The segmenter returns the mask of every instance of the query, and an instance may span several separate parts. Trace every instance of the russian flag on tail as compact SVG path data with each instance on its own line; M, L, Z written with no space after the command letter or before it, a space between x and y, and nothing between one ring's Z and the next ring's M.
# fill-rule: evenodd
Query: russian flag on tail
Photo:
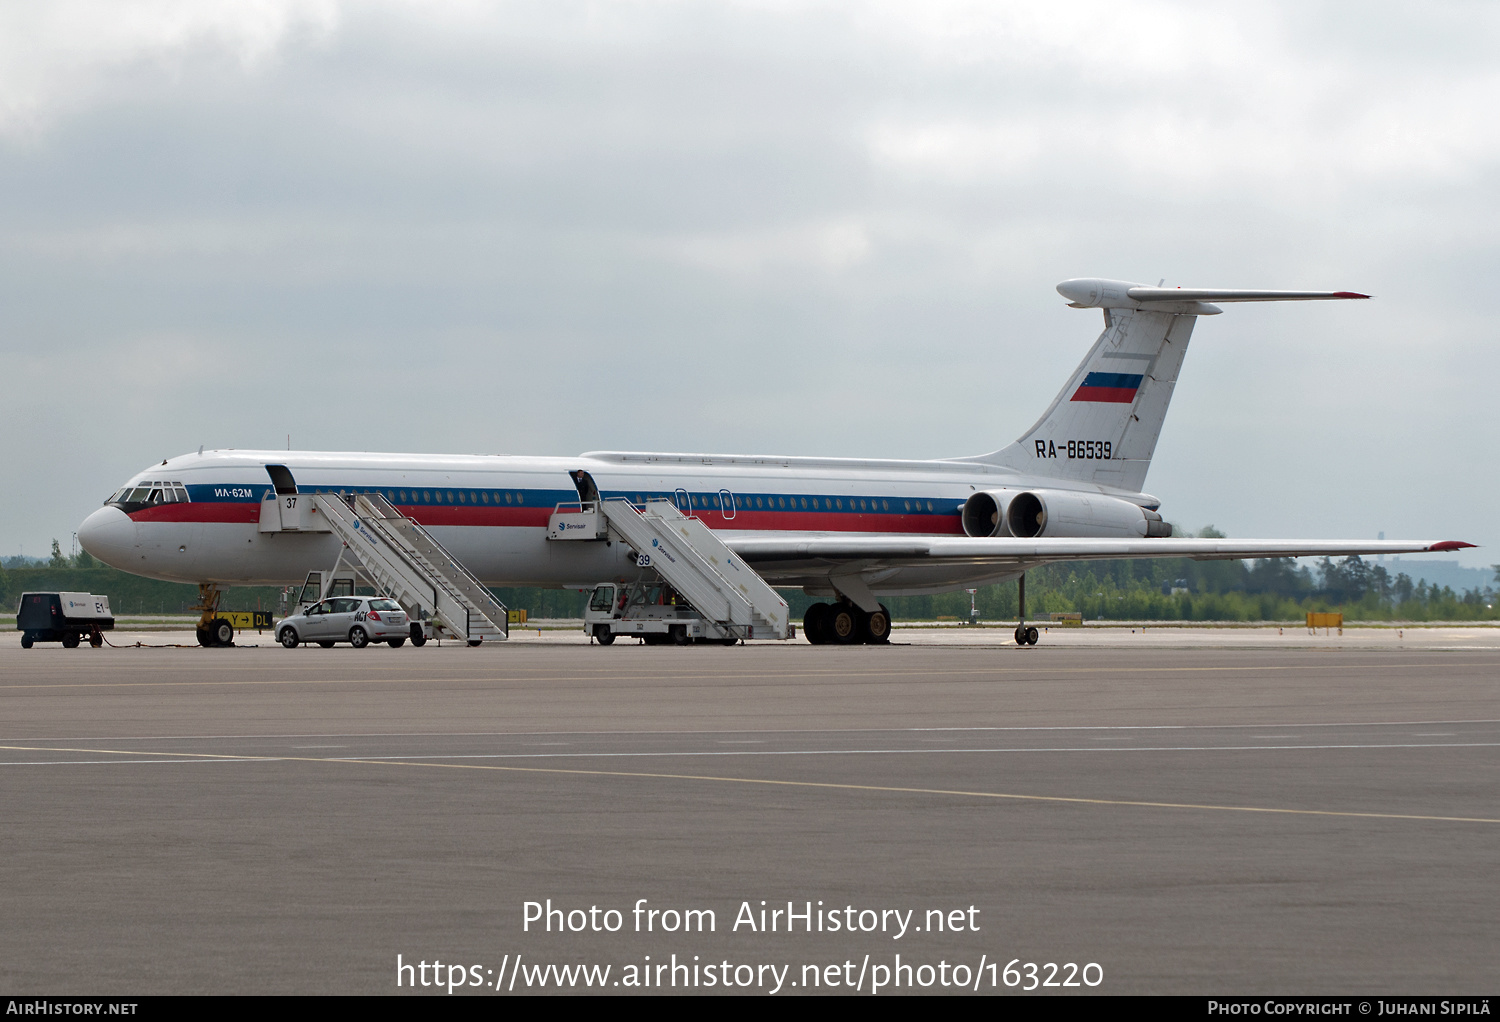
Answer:
M1100 372L1090 372L1070 400L1075 401L1118 403L1133 403L1144 376L1140 374L1131 374Z

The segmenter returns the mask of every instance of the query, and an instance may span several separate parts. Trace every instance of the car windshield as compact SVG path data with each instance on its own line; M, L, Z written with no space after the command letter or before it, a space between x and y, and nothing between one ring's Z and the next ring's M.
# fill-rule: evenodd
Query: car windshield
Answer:
M401 609L399 605L396 601L389 599L375 599L370 601L370 609L378 611L398 611Z

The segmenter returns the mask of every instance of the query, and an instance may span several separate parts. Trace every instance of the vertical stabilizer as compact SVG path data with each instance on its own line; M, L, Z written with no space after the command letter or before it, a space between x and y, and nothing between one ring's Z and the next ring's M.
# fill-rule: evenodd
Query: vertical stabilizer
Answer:
M1011 446L973 460L1008 466L1035 475L1141 491L1197 317L1193 314L1123 309L1104 309L1106 328L1038 422Z
M1065 281L1056 287L1073 308L1101 308L1105 319L1105 330L1039 421L1016 442L996 452L966 460L1010 467L1034 476L1141 491L1197 317L1223 311L1211 303L1367 299L1367 294L1345 291L1232 290L1153 287L1121 281L1087 278Z

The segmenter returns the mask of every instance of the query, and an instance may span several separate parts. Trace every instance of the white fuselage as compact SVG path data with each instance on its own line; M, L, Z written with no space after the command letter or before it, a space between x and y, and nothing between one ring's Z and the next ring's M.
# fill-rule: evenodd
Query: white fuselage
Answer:
M591 454L568 458L255 451L213 451L173 458L140 472L131 483L144 489L154 482L178 483L188 499L141 507L107 506L92 514L78 532L84 548L107 563L133 573L167 580L241 585L293 583L337 560L341 541L327 532L265 532L261 527L262 504L274 490L267 466L285 466L300 493L379 491L406 514L417 520L473 573L492 586L587 587L602 581L635 579L641 573L621 543L548 542L546 526L556 505L580 499L572 473L587 471L603 497L669 498L728 539L740 535L963 535L959 511L976 490L1023 487L1035 482L1008 468L963 461L887 461L695 455ZM1014 570L952 564L905 567L876 583L881 592L931 592L1014 576ZM820 587L828 576L811 564L766 571L774 585ZM1114 494L1154 507L1154 499L1138 494ZM1098 494L1101 487L1073 484L1070 488Z

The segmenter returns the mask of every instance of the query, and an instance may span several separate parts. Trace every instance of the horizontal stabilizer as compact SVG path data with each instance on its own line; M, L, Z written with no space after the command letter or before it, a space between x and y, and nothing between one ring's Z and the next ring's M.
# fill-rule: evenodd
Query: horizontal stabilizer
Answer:
M1155 287L1131 282L1094 278L1079 278L1065 281L1057 285L1057 290L1075 308L1148 309L1178 314L1210 315L1219 311L1210 303L1367 299L1372 296L1356 292L1344 291L1258 290Z
M1241 302L1351 299L1369 299L1370 295L1347 291L1238 290L1152 287L1139 286L1129 288L1127 293L1130 298L1140 302L1163 301Z

